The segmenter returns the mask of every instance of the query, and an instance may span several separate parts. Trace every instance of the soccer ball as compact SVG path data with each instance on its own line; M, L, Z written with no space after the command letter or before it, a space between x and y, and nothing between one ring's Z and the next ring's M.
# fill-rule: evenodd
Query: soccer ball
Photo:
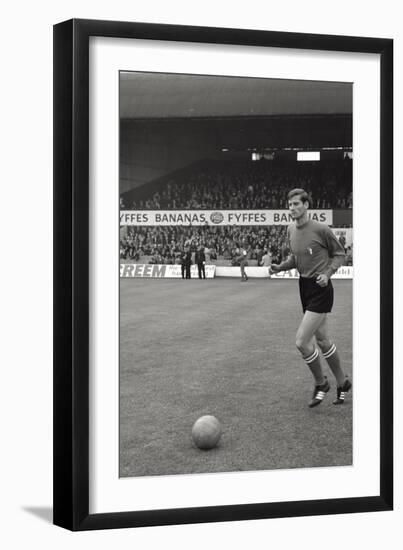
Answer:
M221 436L221 426L217 418L211 415L206 415L199 418L194 424L192 430L192 438L194 443L199 449L208 450L214 448L217 444Z

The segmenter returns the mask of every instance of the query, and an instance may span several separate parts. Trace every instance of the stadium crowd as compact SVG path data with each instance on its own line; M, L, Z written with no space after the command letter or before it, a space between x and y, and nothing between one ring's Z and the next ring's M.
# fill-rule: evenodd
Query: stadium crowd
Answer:
M139 226L127 228L125 235L121 235L120 242L120 259L155 264L174 264L180 263L180 255L188 247L193 254L203 246L207 263L215 263L220 260L226 263L232 263L238 254L237 249L246 250L248 259L260 266L266 252L270 252L273 263L279 263L287 258L290 252L287 243L286 234L287 226L225 226L221 227L207 226L192 227L188 226L164 226L156 227ZM346 246L345 240L339 238L346 252L345 265L352 265L353 255L351 246Z
M278 163L270 161L249 162L237 165L229 164L211 165L163 183L147 195L145 186L133 190L129 195L122 197L121 208L136 210L181 209L282 209L287 208L287 193L291 187L301 187L308 191L312 198L312 208L352 208L352 161L347 159L343 161L322 162L318 163L310 162Z
M262 258L267 251L271 254L273 263L278 263L286 259L289 254L286 237L287 226L225 226L221 227L203 226L196 227L182 226L171 226L153 227L140 226L128 228L126 234L121 236L120 243L120 257L125 260L140 261L156 264L172 264L179 263L179 258L184 249L189 247L192 253L203 246L207 262L216 262L223 259L226 263L231 263L237 255L237 249L241 248L246 250L248 259L256 262L257 266L261 264ZM346 265L352 265L352 252L351 247L347 247L342 243L346 251Z
M352 163L351 158L337 161L305 162L290 163L271 161L234 163L226 162L209 163L188 173L177 174L176 178L153 185L141 186L121 196L120 210L150 210L249 209L288 209L287 194L291 187L301 187L308 191L311 197L311 207L318 209L352 208ZM193 253L203 245L207 262L233 262L239 248L246 250L248 259L259 264L266 251L270 252L273 262L280 263L290 254L286 242L286 226L207 226L148 226L126 227L121 230L120 257L125 260L142 261L157 264L172 264L180 262L180 255L187 246ZM352 265L352 250L346 247L346 265Z
M286 226L225 226L221 227L207 226L192 227L188 226L156 226L150 227L140 226L128 228L126 235L121 237L120 244L120 254L122 259L131 259L137 261L144 256L150 257L150 262L159 264L170 263L176 263L181 252L188 246L193 253L203 245L207 261L215 261L219 258L230 261L235 257L237 247L247 251L248 259L260 261L266 250L270 251L274 259L280 261L287 256L289 252L286 244Z

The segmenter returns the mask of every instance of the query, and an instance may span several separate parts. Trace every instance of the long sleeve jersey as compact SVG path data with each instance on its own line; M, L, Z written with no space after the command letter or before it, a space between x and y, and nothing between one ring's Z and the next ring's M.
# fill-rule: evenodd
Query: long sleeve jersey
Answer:
M330 278L343 263L345 255L344 249L329 227L325 224L313 220L309 220L304 225L300 226L293 224L288 227L287 233L291 254L288 259L280 264L281 270L288 270L296 267L302 277L315 277L321 274L325 274Z

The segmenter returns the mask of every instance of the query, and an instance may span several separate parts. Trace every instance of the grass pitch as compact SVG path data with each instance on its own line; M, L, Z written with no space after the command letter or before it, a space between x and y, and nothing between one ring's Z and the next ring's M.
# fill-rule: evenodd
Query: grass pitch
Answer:
M296 280L249 279L245 284L236 279L218 279L209 280L121 279L120 285L120 473L121 477L299 468L350 465L352 461L352 394L347 394L345 405L332 406L336 391L336 383L323 359L323 364L331 385L331 390L322 404L311 410L307 406L313 387L311 374L295 348L295 334L302 315ZM352 376L352 280L334 280L335 303L329 322L331 334L338 348L345 372ZM216 415L222 426L223 434L217 447L209 451L201 451L194 447L191 438L192 424L204 414Z

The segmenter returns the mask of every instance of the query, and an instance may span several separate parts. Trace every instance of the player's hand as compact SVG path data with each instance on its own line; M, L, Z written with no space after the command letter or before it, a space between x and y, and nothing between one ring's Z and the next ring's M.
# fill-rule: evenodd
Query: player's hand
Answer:
M317 277L316 281L318 285L322 287L326 287L328 285L329 277L325 274L321 274Z
M281 267L277 264L271 264L269 271L270 275L274 273L277 273L281 271L280 268Z

